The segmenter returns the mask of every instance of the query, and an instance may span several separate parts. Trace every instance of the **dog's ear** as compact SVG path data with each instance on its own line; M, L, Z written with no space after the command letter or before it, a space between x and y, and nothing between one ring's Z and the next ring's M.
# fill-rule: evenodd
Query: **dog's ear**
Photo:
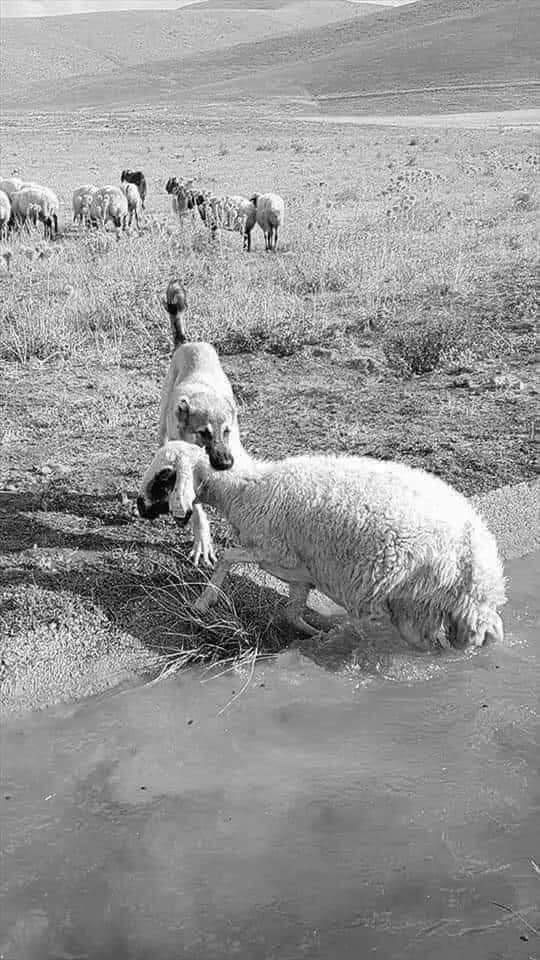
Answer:
M179 398L176 408L176 415L178 423L181 429L185 429L188 424L190 412L189 400L185 395Z

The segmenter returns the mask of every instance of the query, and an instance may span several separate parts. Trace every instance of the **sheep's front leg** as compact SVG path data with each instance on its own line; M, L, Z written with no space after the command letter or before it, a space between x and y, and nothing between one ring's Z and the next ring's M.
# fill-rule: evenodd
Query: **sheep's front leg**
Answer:
M204 563L208 565L213 565L216 560L216 556L212 540L209 521L200 503L195 503L193 507L192 523L194 538L194 542L190 557L196 567L201 557Z
M238 563L249 564L258 564L258 562L251 553L242 548L237 547L233 547L226 550L216 566L208 585L201 596L195 603L195 608L198 612L205 613L217 601L222 584L230 569L233 565Z

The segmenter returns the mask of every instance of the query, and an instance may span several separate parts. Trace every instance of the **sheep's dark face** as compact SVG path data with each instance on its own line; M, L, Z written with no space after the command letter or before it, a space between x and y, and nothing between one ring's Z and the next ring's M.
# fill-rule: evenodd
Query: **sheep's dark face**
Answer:
M195 499L193 472L193 445L181 443L166 443L158 452L144 475L137 499L137 506L139 514L142 518L152 520L162 515L173 514L175 519L182 525L186 524L191 516Z
M151 478L148 484L142 488L137 500L138 512L143 519L154 519L161 515L169 514L169 497L176 483L176 470L171 466L165 466Z

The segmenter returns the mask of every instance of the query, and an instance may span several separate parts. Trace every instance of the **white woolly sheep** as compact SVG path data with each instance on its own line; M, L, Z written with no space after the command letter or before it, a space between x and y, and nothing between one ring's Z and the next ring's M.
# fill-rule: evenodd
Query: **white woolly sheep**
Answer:
M121 183L134 183L139 192L141 200L141 204L143 211L145 208L145 201L147 190L147 184L145 176L142 171L133 171L129 169L123 169L121 176Z
M0 180L0 190L7 194L8 198L11 200L12 195L23 187L24 183L21 177L14 176L12 177Z
M24 186L13 194L11 199L13 219L22 227L29 219L35 226L39 220L43 223L45 237L52 237L58 233L58 224L59 204L58 197L50 188L35 184Z
M11 204L9 196L4 191L0 189L0 239L7 237L8 229L11 218Z
M144 476L139 498L145 503L161 498L177 518L188 519L195 501L210 505L230 522L244 549L226 550L196 608L204 610L213 603L226 574L234 563L255 563L291 586L286 620L305 633L315 633L302 616L310 588L316 588L346 610L353 620L386 610L405 642L423 647L438 640L454 646L481 645L488 639L503 639L503 625L496 609L505 602L504 576L495 540L469 501L439 478L407 465L361 457L299 456L276 462L255 461L244 452L229 471L215 472L199 449L182 441L171 441L160 449Z
M101 224L105 227L110 219L118 230L125 229L128 211L128 205L126 197L119 186L107 185L98 189L92 199L90 210L90 218L93 224Z
M244 248L249 252L251 248L251 232L256 222L262 228L265 238L265 246L267 251L277 251L278 231L283 224L284 218L284 201L279 195L271 193L266 194L254 194L250 199L252 208L247 217L244 230Z
M127 199L128 211L128 226L130 226L134 215L137 228L139 230L139 214L142 209L142 199L137 186L133 182L125 181L122 184L121 188Z
M93 197L98 190L98 187L92 184L85 184L77 187L73 193L72 199L73 217L73 223L78 222L88 224L90 220L90 210Z

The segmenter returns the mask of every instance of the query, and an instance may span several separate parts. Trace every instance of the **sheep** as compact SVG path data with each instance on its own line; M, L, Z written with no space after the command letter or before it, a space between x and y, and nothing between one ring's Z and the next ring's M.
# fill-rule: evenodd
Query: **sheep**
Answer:
M195 208L195 200L192 187L193 180L184 181L181 177L180 181L175 177L170 177L165 186L166 192L170 194L172 198L172 208L174 213L180 218L185 216Z
M3 265L3 270L9 274L11 271L11 263L13 255L12 250L8 247L0 247L0 261Z
M49 188L36 184L25 186L13 193L11 198L13 219L21 225L25 224L29 220L36 225L38 220L43 221L45 238L52 237L58 234L58 224L59 202L55 193Z
M133 171L128 169L122 170L121 179L121 183L132 183L137 187L140 195L142 209L145 210L145 201L147 190L147 184L145 176L141 171Z
M12 211L10 199L7 193L0 189L0 239L7 238L8 230L11 219Z
M249 218L253 216L253 202L246 197L239 195L225 197L225 213L226 221L225 228L230 230L239 232L245 237L245 227Z
M254 461L244 450L237 452L232 470L215 473L199 449L182 441L170 441L161 448L143 477L138 503L145 509L150 502L155 512L171 512L179 520L188 520L195 502L211 505L232 524L243 549L226 550L196 608L204 612L214 601L227 572L234 563L255 563L291 586L285 619L307 635L317 632L302 617L309 590L315 587L347 611L354 622L368 614L387 612L402 637L410 645L424 647L438 640L447 646L483 645L487 639L503 639L503 625L496 609L505 602L505 580L495 540L471 504L441 479L405 464L354 456L298 456L275 462Z
M255 194L249 199L252 207L247 216L244 231L244 248L249 252L251 248L251 232L256 222L262 228L265 238L265 246L267 251L276 251L278 239L278 228L283 225L284 217L284 200L277 194L268 193L266 194Z
M102 223L104 227L110 219L118 230L122 229L125 230L128 211L128 203L126 197L120 188L115 186L108 185L98 189L92 198L90 210L90 218L93 224L97 224Z
M6 179L0 180L0 190L7 194L8 198L11 200L12 195L23 187L24 183L21 177L14 176Z
M93 197L98 190L98 187L92 184L86 184L78 186L73 193L72 199L73 217L73 223L78 222L88 224L90 220L90 210Z
M121 188L127 200L128 210L128 226L130 227L134 215L137 228L139 230L139 212L142 206L142 198L136 185L132 182L124 182Z
M254 214L254 207L251 201L240 195L220 197L208 194L196 195L196 201L201 217L212 233L212 237L216 236L218 228L233 232L239 232L245 237L245 224Z

